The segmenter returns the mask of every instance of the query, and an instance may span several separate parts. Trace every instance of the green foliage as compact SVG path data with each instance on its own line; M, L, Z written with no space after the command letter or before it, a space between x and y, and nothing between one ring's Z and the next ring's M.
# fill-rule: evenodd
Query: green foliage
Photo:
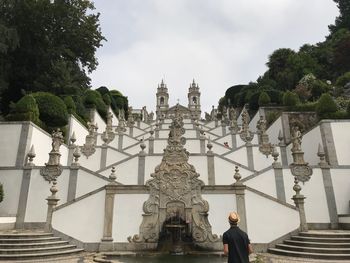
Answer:
M105 104L101 95L98 91L94 90L87 90L84 95L84 104L86 108L96 108L101 117L105 119L107 118L107 105Z
M350 83L350 71L349 71L338 77L335 84L337 85L335 86L343 87L348 83Z
M337 6L339 9L340 13L338 17L336 18L335 23L334 25L330 25L329 28L332 33L333 33L340 29L341 28L345 28L350 29L350 2L347 0L333 0L336 4L337 2Z
M103 95L103 100L105 104L109 106L110 104L111 106L112 100L109 94L107 93Z
M317 108L316 106L316 111L321 118L325 116L329 116L329 114L337 112L338 108L332 97L327 93L323 94L322 95L318 101Z
M266 120L267 126L269 126L276 120L277 120L280 115L280 112L276 111L270 111L272 112L268 112L266 116Z
M313 99L318 99L322 94L327 92L329 91L331 87L326 83L324 81L320 80L316 79L318 80L314 80L311 84L311 94Z
M270 96L265 92L264 91L260 93L258 101L259 106L265 106L269 104L270 104L271 100Z
M96 50L104 39L101 33L99 22L99 13L92 11L94 7L92 1L79 0L69 1L39 1L35 0L17 1L6 0L1 2L0 13L0 50L5 51L0 58L0 65L6 65L0 69L0 83L4 83L1 90L2 104L2 110L8 113L10 101L16 101L23 95L20 90L29 91L47 91L59 95L76 95L90 86L90 80L87 74L94 70L98 64L95 55Z
M4 198L4 193L3 186L4 185L0 184L0 204L2 202Z
M71 96L67 96L64 98L64 102L67 108L68 113L72 114L76 112L76 106L74 101L72 97Z
M283 105L286 106L294 106L300 103L298 95L293 92L289 91L286 91L283 96Z
M36 101L38 105L39 111L39 117L41 121L45 123L48 128L62 127L68 124L68 115L67 108L65 104L61 98L50 93L46 92L38 92L32 94Z
M11 112L7 117L8 120L19 121L31 121L37 124L39 124L39 109L36 101L32 95L27 95L23 97L13 106L13 108Z
M289 111L306 112L310 111L312 112L316 111L316 108L318 104L317 102L306 102L308 103L298 104L294 106L290 106L287 108Z

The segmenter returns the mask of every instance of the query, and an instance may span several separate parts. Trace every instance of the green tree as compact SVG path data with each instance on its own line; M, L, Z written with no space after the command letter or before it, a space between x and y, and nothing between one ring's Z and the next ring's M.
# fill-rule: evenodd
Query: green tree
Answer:
M337 78L336 83L335 82L336 86L343 87L347 84L350 83L350 71L345 73L344 74Z
M320 117L323 117L331 113L335 113L338 109L338 108L335 102L331 96L327 93L324 93L320 98L318 101L317 108L316 106L316 111Z
M79 0L56 0L52 2L47 0L28 0L24 1L2 0L0 10L0 25L11 26L18 36L19 44L5 54L3 60L7 61L6 73L8 86L2 92L3 101L2 105L3 111L8 111L9 101L17 101L22 95L22 91L48 91L57 95L68 94L72 95L90 86L90 80L87 74L95 69L98 63L94 53L104 39L100 30L98 13L93 12L94 6L91 1Z
M37 124L39 124L39 110L37 102L31 94L30 94L21 98L16 104L11 107L12 109L10 113L7 117L8 120L15 121L31 121Z
M283 96L283 105L288 106L295 106L300 103L298 95L293 92L289 91L286 91Z
M332 33L336 32L338 29L342 28L346 28L350 30L350 2L347 0L333 0L337 5L338 9L339 7L340 14L336 19L334 25L330 25L329 28L331 32Z
M271 100L270 96L265 92L264 91L260 93L258 101L259 106L264 106L270 104Z

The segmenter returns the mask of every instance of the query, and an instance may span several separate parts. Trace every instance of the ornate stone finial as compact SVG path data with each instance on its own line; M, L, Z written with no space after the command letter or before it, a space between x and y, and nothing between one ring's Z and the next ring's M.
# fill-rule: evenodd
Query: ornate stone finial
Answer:
M106 131L104 131L101 136L101 140L102 139L104 143L103 146L106 146L107 145L109 141L109 137Z
M154 130L153 131L153 127L151 124L150 131L149 132L151 136L149 137L153 138Z
M78 146L77 145L73 153L74 161L72 164L74 166L79 166L79 165L78 161L81 155L80 152L80 147Z
M283 130L279 130L278 138L279 142L280 147L281 146L284 146L284 137L282 131Z
M111 170L111 175L110 173L109 179L113 181L114 182L115 182L117 177L115 173L116 170L114 166L113 166Z
M95 125L91 124L93 123L88 122L88 127L89 133L86 137L85 140L85 144L81 147L81 151L87 158L93 154L94 154L96 150L95 148L97 139L95 133Z
M45 163L45 167L40 170L40 174L48 181L52 181L56 179L62 172L62 168L60 164L60 157L61 155L59 151L60 146L63 144L64 140L61 130L58 128L55 132L55 129L52 134L52 149L50 153L49 154L49 159L48 163Z
M235 183L235 184L242 183L240 181L242 176L240 175L238 166L235 166L235 171L234 178L236 182Z
M293 129L291 141L292 139L292 150L291 148L293 158L293 162L290 166L291 171L294 176L297 177L298 181L300 181L304 183L309 180L313 172L311 168L308 164L308 163L304 161L304 153L301 148L302 138L302 136L298 126L293 126L292 131Z
M70 138L70 144L71 146L75 146L76 139L76 135L74 131L73 132Z
M144 138L142 138L141 141L140 146L142 154L143 153L145 153L144 150L146 147L145 143L144 142Z
M55 178L52 183L52 186L50 188L50 192L53 194L51 195L52 197L56 196L56 194L58 191L58 189L56 185L57 185L57 181Z
M205 139L205 132L202 124L199 129L200 137L200 139Z
M30 166L35 166L34 162L33 164L33 160L36 156L35 149L34 150L34 145L32 145L29 152L28 152L27 156L28 160L27 158L27 164L25 165Z
M128 125L129 127L133 127L135 123L134 118L132 113L133 109L130 105L128 108Z
M319 166L323 167L328 166L328 164L326 160L325 159L325 153L322 145L319 143L318 147L318 151L317 154L320 159Z
M274 163L277 163L279 155L279 151L278 153L277 148L276 146L273 146L272 156L274 160Z
M300 195L301 187L299 184L299 181L297 177L294 177L294 184L293 189L296 193L296 196L299 196Z
M212 150L211 149L213 148L213 144L212 146L210 135L208 138L207 149L208 147L208 153L212 153Z
M249 129L249 123L250 119L249 114L245 107L244 107L242 111L242 127L240 135L240 138L245 142L250 142L253 138L253 136L250 130Z

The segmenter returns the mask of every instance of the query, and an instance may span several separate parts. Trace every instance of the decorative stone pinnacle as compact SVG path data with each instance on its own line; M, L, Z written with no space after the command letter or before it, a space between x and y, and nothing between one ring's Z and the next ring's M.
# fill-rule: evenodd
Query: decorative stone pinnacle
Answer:
M151 124L150 132L149 132L151 136L152 137L154 133L153 126Z
M235 166L235 171L234 178L236 181L237 184L240 180L241 178L241 175L240 175L238 166Z
M328 164L325 159L325 153L322 145L320 143L318 146L318 150L317 154L320 159L319 165L322 166L328 166Z
M57 185L57 181L55 178L52 183L52 186L50 188L50 192L52 193L52 197L55 197L57 192L58 192L58 190L56 186Z
M144 138L141 139L140 147L142 151L143 152L145 151L143 150L147 147L146 146L144 142Z
M109 139L108 135L106 131L104 131L101 136L102 139L104 143L104 145L108 145L107 144L109 140Z
M109 179L111 179L114 183L116 179L117 178L115 174L116 169L115 169L114 165L111 170L111 175L110 173Z
M279 141L279 145L284 145L283 138L284 140L284 137L282 131L283 130L279 130L278 139Z
M78 165L79 165L78 161L81 155L80 151L80 147L78 146L76 146L74 151L73 153L74 161L73 165L77 166Z
M211 150L213 146L211 142L211 139L209 135L207 146L208 150L208 152L213 152Z
M34 150L34 145L32 145L29 152L28 152L27 156L28 160L27 162L27 166L34 166L33 160L36 156L35 149Z
M296 193L296 196L299 196L300 195L301 187L299 184L299 181L297 177L294 177L294 184L293 189Z
M76 135L74 131L73 132L70 138L70 142L71 144L69 145L75 146L76 139Z
M274 163L277 163L279 155L279 151L278 153L277 148L276 146L273 146L272 156L274 160Z

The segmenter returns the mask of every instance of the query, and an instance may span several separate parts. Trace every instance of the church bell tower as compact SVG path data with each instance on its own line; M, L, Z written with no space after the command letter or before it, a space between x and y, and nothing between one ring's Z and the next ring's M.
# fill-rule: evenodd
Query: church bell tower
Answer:
M192 118L199 119L200 119L201 114L200 97L199 87L197 83L196 85L194 78L192 84L190 84L188 95L188 107L191 112Z
M169 100L169 96L167 86L162 79L161 83L162 84L158 85L156 96L157 101L156 106L156 115L157 119L159 119L165 117L166 117L169 106L168 102Z

